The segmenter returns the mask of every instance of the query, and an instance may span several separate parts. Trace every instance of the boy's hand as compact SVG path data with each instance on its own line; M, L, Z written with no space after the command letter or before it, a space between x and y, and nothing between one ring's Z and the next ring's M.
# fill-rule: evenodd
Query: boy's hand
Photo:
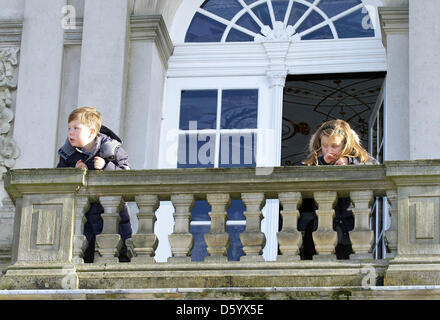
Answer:
M343 158L339 158L335 163L335 165L347 165L348 163L348 159L345 157L341 157Z
M95 157L94 158L94 168L98 170L103 169L103 168L105 165L105 160L102 158L97 156Z
M75 165L75 168L87 168L86 164L84 163L80 160L78 160Z

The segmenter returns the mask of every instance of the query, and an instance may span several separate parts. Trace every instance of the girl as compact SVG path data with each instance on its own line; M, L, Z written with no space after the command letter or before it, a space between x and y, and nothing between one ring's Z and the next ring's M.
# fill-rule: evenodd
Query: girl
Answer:
M309 155L303 164L308 166L317 165L336 165L359 164L377 164L377 161L369 155L367 151L361 146L359 137L346 121L338 119L324 122L312 137L309 144Z
M312 166L327 165L379 164L361 145L359 137L346 121L337 119L325 122L320 127L314 134L311 139L309 145L309 155L302 163L302 165ZM348 259L352 251L349 233L354 227L354 219L352 211L349 208L351 204L350 198L339 198L335 208L335 218L333 224L333 228L338 232L338 243L335 249L337 258L340 259ZM303 247L301 251L301 255L303 259L311 259L316 252L313 243L312 232L317 229L317 217L315 212L317 208L313 199L304 199L301 207L299 210L301 214L298 224L298 229L303 231Z

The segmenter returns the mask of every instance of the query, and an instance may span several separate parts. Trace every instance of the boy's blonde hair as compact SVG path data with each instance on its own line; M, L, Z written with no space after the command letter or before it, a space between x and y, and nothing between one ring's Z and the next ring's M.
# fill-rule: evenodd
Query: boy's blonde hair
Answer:
M341 157L359 158L362 163L366 162L370 157L368 153L361 145L359 137L346 121L338 119L329 121L322 124L312 137L309 143L309 155L302 163L309 166L318 165L318 158L321 151L321 137L326 136L331 139L337 137L342 137L343 141L344 147L341 153Z
M101 115L97 110L96 108L92 107L80 107L71 112L68 118L68 123L77 120L82 124L89 127L90 128L95 128L97 134L100 131L102 123L102 119Z

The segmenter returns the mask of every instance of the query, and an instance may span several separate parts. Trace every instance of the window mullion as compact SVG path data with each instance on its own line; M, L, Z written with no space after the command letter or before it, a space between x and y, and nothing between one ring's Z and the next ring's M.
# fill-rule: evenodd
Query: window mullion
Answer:
M218 89L217 102L217 110L216 129L215 150L214 167L217 168L219 167L220 144L220 134L221 118L221 114L222 94L222 89Z
M293 5L294 0L290 0L288 6L286 10L284 21L284 23L283 21L285 27L287 27L287 24L289 20Z
M271 17L272 25L275 25L275 16L272 4L272 1L270 0L268 0L267 3L269 11L270 17Z

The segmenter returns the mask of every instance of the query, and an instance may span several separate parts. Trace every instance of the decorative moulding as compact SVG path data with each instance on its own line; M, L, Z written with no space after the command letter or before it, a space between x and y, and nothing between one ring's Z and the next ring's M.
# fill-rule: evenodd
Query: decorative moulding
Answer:
M409 32L409 7L379 7L379 13L382 27L383 31L387 34L404 34Z
M10 124L13 119L13 113L11 109L12 103L12 97L11 90L14 90L17 86L16 81L14 76L16 67L18 64L18 48L6 48L4 49L0 48L0 175L5 172L7 168L12 168L15 163L15 159L18 158L20 152L14 140L11 138L9 133L11 128Z
M23 22L22 20L0 20L0 48L19 47L21 42Z

